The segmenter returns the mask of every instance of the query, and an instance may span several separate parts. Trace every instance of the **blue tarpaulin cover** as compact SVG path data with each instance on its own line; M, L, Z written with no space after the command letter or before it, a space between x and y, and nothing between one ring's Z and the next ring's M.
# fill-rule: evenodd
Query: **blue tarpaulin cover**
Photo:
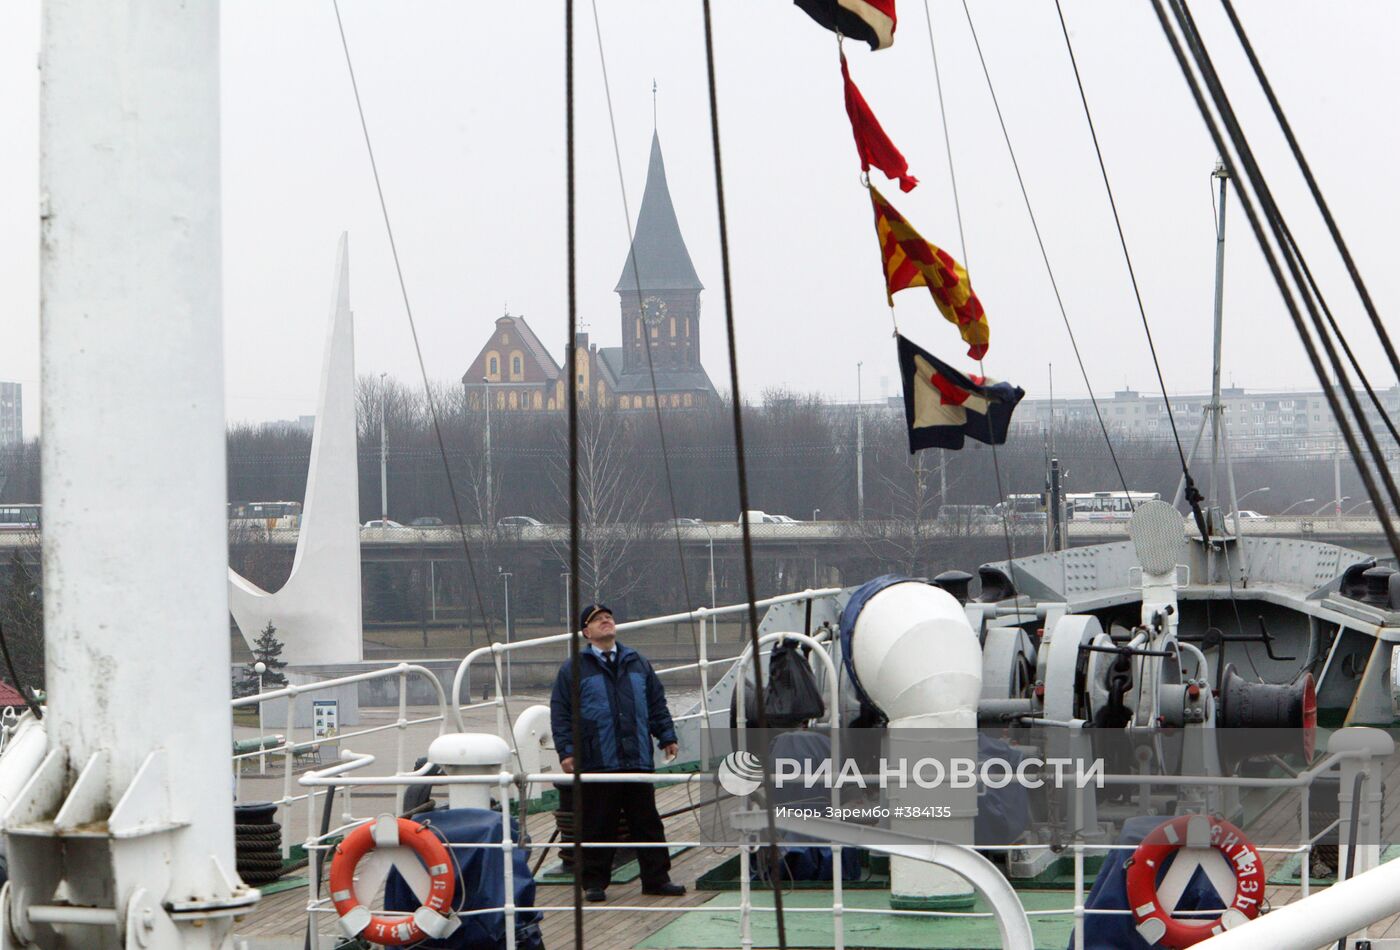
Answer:
M505 902L502 851L498 848L451 848L456 864L456 884L452 906L459 912L502 906ZM434 828L450 843L501 843L501 814L487 809L461 808L437 810L416 817L419 822ZM415 946L439 950L495 950L506 946L504 913L497 912L460 917L460 927L445 938L427 940ZM514 901L516 908L516 946L522 950L543 947L539 926L543 914L532 910L535 896L535 883L528 864L528 850L517 848L513 851ZM410 912L420 907L420 902L396 870L391 870L386 883L385 908L391 911ZM512 820L512 837L517 840L519 832Z

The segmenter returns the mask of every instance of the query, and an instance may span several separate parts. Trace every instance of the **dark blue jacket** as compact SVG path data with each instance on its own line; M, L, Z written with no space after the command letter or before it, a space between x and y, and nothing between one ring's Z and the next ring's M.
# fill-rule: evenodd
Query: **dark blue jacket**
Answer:
M573 756L576 769L587 772L610 771L652 771L654 760L650 737L661 747L677 741L673 721L665 700L664 688L649 662L637 651L617 643L618 659L613 670L589 647L581 651L580 708L582 747L575 751L573 739L572 666L568 660L559 669L551 700L551 726L556 749L561 760Z

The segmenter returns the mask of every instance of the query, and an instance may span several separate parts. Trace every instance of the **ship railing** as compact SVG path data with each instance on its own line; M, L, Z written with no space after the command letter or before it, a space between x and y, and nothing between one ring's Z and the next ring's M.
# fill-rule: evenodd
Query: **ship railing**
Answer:
M464 711L491 706L495 706L498 734L510 744L513 754L517 752L506 706L506 697L500 685L505 681L503 666L506 654L569 643L573 633L564 633L506 643L498 642L475 649L466 655L457 668L450 693L458 731L465 731ZM714 666L727 666L736 662L735 658L710 659L708 625L714 618L742 614L748 611L749 603L744 602L720 607L700 607L689 611L621 623L616 628L619 634L672 624L698 622L697 662L656 669L657 675L664 677L695 670L699 673L701 712L676 718L677 723L699 717L703 726L708 726L709 718L720 711L708 709L708 694L710 690L709 669ZM465 688L466 695L471 696L471 674L473 665L489 656L494 666L495 696L485 702L458 704ZM843 588L821 588L802 591L755 601L754 608L763 609L782 604L814 601L840 594Z
M1086 856L1136 850L1137 845L1098 843L1077 835L1070 847L1074 869L1073 902L1065 906L1027 910L1014 900L1009 907L995 881L983 876L981 863L989 852L1064 850L1062 845L1034 843L971 847L918 839L915 844L854 840L859 828L837 839L801 832L803 843L833 848L833 903L819 908L785 907L784 914L822 913L834 917L834 947L844 947L844 915L863 915L996 920L1006 948L1029 950L1029 917L1072 917L1075 949L1083 949L1085 921L1092 916L1131 915L1133 910L1086 908ZM1209 786L1248 789L1298 789L1300 837L1297 844L1256 846L1261 855L1299 855L1301 897L1310 894L1311 851L1318 842L1336 828L1347 843L1341 849L1339 876L1347 879L1379 864L1377 845L1358 845L1358 829L1367 827L1369 839L1378 839L1382 778L1375 750L1362 742L1335 741L1333 750L1308 768L1293 775L1270 777L1218 776L1158 776L1110 773L1103 776L1105 784L1133 786ZM507 947L514 950L517 912L574 912L574 905L541 903L525 908L515 906L513 856L516 848L533 852L562 847L553 841L533 841L512 826L511 790L539 783L573 783L575 776L560 772L523 773L507 769L484 775L426 775L426 769L392 776L357 776L353 774L374 762L374 756L344 750L339 764L303 774L298 782L309 789L427 785L483 785L497 788L502 831L500 842L450 843L451 848L500 849L505 900L502 905L465 911L462 915L503 914ZM991 903L993 911L903 910L846 906L841 899L839 847L863 847L868 850L937 863L961 874ZM305 849L311 858L308 925L315 933L318 919L335 912L332 902L321 894L325 859L344 833L374 818L354 818L307 839ZM1316 833L1309 829L1309 798L1312 785L1322 774L1340 772L1341 817ZM751 915L773 913L776 908L753 903L753 892L767 887L740 873L737 905L702 905L705 912L739 914L739 945L752 946ZM658 786L718 784L714 773L590 773L578 777L584 783L644 782ZM581 847L617 848L649 845L738 849L740 855L752 855L761 847L758 834L738 831L732 840L668 840L660 842L582 842ZM692 906L607 904L582 908L586 914L612 913L676 915L700 909ZM1219 916L1219 909L1181 912L1177 916ZM1368 732L1352 728L1340 730L1335 736ZM1077 808L1071 816L1075 827L1083 823Z
M256 705L259 709L259 733L256 749L236 753L232 757L235 780L235 798L241 798L244 764L253 759L259 760L261 774L266 774L266 757L282 757L283 786L281 797L273 801L284 826L291 807L303 800L307 803L308 827L315 827L315 798L326 793L313 790L295 795L292 781L297 759L318 753L322 747L336 748L345 741L390 730L396 731L396 761L398 773L408 771L408 732L411 727L437 724L439 736L451 721L446 694L438 677L427 667L409 663L399 663L385 668L304 684L296 684L234 699L231 704L234 709ZM318 736L313 733L309 738L297 740L296 714L298 697L334 690L347 685L395 677L398 681L398 718L393 722ZM425 677L437 695L437 715L409 717L408 682L411 676ZM262 722L261 703L285 697L286 714L281 735L268 735ZM285 833L282 837L282 856L284 861L290 857L291 841ZM402 812L404 791L401 787L395 797L395 812Z

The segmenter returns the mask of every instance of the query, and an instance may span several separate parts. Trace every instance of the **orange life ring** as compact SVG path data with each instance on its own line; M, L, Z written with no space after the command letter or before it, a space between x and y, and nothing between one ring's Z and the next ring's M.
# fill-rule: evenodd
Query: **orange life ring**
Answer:
M430 828L408 819L382 814L376 821L364 823L349 833L335 849L329 876L330 892L344 932L351 937L362 936L375 943L392 946L411 944L428 936L441 937L455 929L458 922L449 916L455 884L454 864L447 848ZM354 890L354 876L360 859L380 846L385 847L403 846L411 849L424 863L430 877L430 888L426 899L411 917L374 915L357 900Z
M1266 887L1263 866L1258 851L1236 826L1224 819L1212 816L1178 816L1159 824L1140 844L1126 865L1126 892L1139 935L1148 943L1178 950L1195 944L1256 917ZM1167 857L1184 847L1211 847L1224 856L1235 878L1235 892L1226 909L1215 919L1184 920L1175 918L1162 905L1157 893L1157 880Z

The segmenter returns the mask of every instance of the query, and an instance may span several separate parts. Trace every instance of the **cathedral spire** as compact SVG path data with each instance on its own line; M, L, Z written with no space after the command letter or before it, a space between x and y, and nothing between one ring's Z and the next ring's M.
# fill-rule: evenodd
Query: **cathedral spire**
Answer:
M682 236L669 192L658 134L654 130L647 179L634 233L633 244L614 292L622 293L640 291L698 291L703 288L694 267Z

